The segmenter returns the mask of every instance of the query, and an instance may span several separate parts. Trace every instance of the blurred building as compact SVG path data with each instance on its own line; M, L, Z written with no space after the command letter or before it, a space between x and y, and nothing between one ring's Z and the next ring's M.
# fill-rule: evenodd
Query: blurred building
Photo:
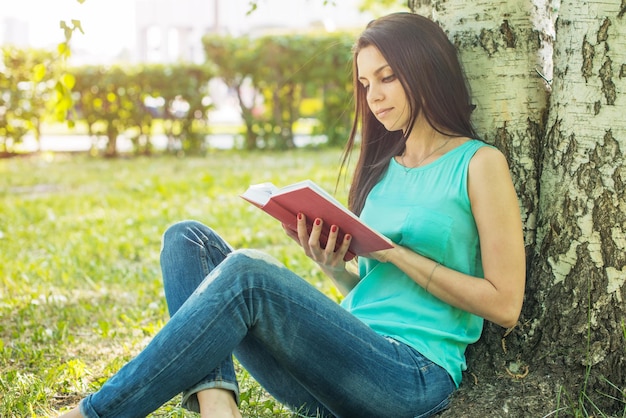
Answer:
M144 62L171 62L181 60L195 62L203 59L201 40L202 36L213 28L215 14L212 9L212 1L202 0L136 0L136 6L137 60Z
M0 46L9 45L20 47L25 47L29 46L29 26L27 22L13 17L6 17L0 20Z
M331 31L348 28L361 28L372 18L358 11L359 0L339 0L333 1L313 0L257 0L255 9L252 11L251 0L135 0L137 44L136 58L140 62L172 62L180 60L196 62L201 62L204 58L201 39L204 34L211 33L229 34L236 36L247 34L258 35L275 32L300 31L316 28Z
M202 62L204 58L201 37L209 32L238 36L247 34L258 36L269 33L283 33L291 31L307 31L312 29L332 31L350 28L362 28L371 18L369 14L359 12L358 7L362 0L123 0L89 1L81 4L73 0L65 0L62 5L48 0L8 0L0 8L0 45L52 49L65 40L58 21L80 20L85 33L74 32L71 43L72 53L70 60L73 65L147 62L169 63L179 61Z

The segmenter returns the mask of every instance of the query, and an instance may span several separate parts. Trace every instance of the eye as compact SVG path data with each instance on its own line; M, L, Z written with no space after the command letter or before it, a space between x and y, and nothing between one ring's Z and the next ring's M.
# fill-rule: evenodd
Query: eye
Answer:
M392 82L396 80L396 76L394 74L387 76L383 78L382 77L382 82L387 83Z

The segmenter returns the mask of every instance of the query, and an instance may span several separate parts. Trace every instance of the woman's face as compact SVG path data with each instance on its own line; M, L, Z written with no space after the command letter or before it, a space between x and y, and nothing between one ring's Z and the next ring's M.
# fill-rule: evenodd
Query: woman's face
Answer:
M408 98L401 83L377 48L371 45L361 49L357 56L357 65L358 79L366 91L367 103L372 113L385 127L389 131L396 131L401 130L406 133L410 119L410 108Z

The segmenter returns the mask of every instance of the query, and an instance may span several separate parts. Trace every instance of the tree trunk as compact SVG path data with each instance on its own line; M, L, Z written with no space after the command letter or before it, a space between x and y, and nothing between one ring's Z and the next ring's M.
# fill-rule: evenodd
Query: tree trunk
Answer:
M536 221L538 143L542 135L549 93L544 80L539 76L537 71L544 73L544 60L540 52L543 43L542 34L533 27L534 8L530 0L474 0L470 6L465 0L435 0L430 3L420 0L418 10L432 13L430 17L443 27L457 47L467 75L476 107L473 118L479 134L487 141L499 147L508 158L518 193L522 202L522 214L526 229L525 234L527 247L533 246Z
M549 93L548 86L536 71L543 72L544 64L541 51L543 37L533 26L533 7L529 0L477 0L470 7L465 0L435 0L429 3L424 0L420 0L415 3L418 12L429 13L429 17L441 25L457 48L469 82L476 107L473 117L474 124L482 138L498 147L507 156L518 195L525 228L524 234L528 254L532 254L535 238L537 212L539 144L542 138ZM493 324L486 323L481 341L470 348L468 358L471 373L483 379L506 374L507 368L513 368L516 375L517 351L512 342L506 350L502 348L502 340L505 330ZM507 338L507 343L517 337L517 331Z
M599 0L591 1L568 0L562 3L558 21L554 60L555 76L548 123L548 131L544 145L540 186L537 244L530 274L531 282L525 312L529 321L527 354L536 357L538 367L565 369L564 392L577 399L578 405L596 413L591 401L604 412L615 413L625 411L626 393L619 392L626 389L626 285L626 211L624 154L626 146L626 23L623 16L626 11L625 2Z
M107 143L105 151L105 157L111 158L117 156L117 139L119 132L112 121L108 121L106 131L107 139Z
M459 50L477 106L474 121L480 136L499 147L507 156L521 204L528 260L527 292L521 320L516 329L507 332L487 322L481 340L468 350L469 370L450 410L442 417L515 417L548 416L560 409L560 416L583 410L595 415L591 402L606 413L624 413L626 397L626 322L626 214L624 152L626 145L626 96L626 36L624 25L626 3L617 1L564 1L560 12L555 59L555 80L552 86L552 14L559 2L550 0L518 0L512 1L412 0L413 10L432 18L444 28Z
M248 150L255 150L257 147L257 139L258 135L255 131L255 118L253 112L256 100L256 92L251 101L250 106L247 106L242 93L243 79L237 83L233 83L237 97L241 112L241 115L245 125L245 142L244 147Z

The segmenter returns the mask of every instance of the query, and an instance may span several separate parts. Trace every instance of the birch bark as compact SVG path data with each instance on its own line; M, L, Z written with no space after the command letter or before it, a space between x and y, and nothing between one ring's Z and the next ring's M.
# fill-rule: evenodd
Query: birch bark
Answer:
M458 48L477 107L474 114L474 122L480 135L487 141L499 147L508 158L521 204L527 247L533 246L537 212L537 152L544 125L550 87L539 74L544 74L547 61L542 53L545 37L534 25L537 14L536 6L529 0L475 0L470 3L462 0L417 0L415 4L417 12L426 14L441 25Z
M530 339L544 356L546 364L566 368L568 372L565 388L571 393L583 392L602 410L625 411L626 398L626 366L626 197L625 193L626 109L626 2L598 0L589 1L567 0L562 2L557 23L554 62L554 79L546 138L544 143L540 184L537 245L530 275L534 291L529 297ZM565 347L567 356L557 356Z

